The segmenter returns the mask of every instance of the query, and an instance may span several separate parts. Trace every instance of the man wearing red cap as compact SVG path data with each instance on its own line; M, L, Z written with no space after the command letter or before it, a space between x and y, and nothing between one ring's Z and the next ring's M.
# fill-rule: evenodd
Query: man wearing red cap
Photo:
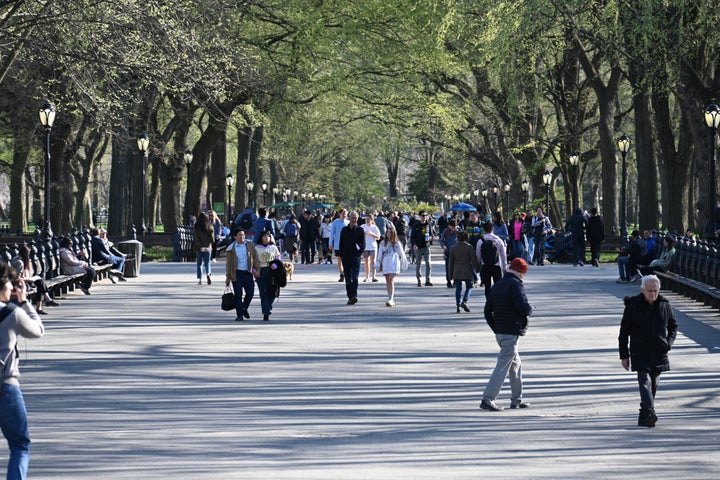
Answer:
M504 409L496 405L495 401L505 380L509 376L511 388L511 409L530 407L528 403L522 401L522 373L521 362L517 347L519 337L525 334L528 324L528 317L532 312L533 308L528 302L522 281L528 270L528 265L526 261L520 258L515 258L511 263L504 277L493 286L486 301L484 313L486 321L495 334L500 350L495 368L484 391L480 408L490 411L500 411Z

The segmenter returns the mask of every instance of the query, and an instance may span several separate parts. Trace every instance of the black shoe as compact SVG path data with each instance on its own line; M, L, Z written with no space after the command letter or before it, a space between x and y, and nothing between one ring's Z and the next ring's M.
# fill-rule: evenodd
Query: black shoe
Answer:
M127 282L127 279L123 276L119 276L118 279L121 282Z
M239 317L236 317L235 321L243 321L243 320L242 316L237 316Z
M269 314L264 314L263 317L263 321L269 321Z
M417 281L417 286L420 287L422 287L422 284L420 280Z
M425 282L425 286L433 286L433 285L429 280Z
M246 310L244 310L242 314L243 317L247 319L250 319L250 315L248 311Z
M453 288L453 286L452 282L448 281L446 284L447 288Z
M460 307L458 304L456 312L459 313L460 313Z
M51 306L56 307L54 306L59 306L61 305L53 300L51 300L46 302L45 303L46 306Z
M652 428L655 426L658 419L657 415L653 412L647 415L641 414L638 420L638 426Z
M355 297L353 297L349 299L347 303L349 305L353 305L357 303L358 301L359 300Z
M530 403L527 403L522 401L518 404L511 404L510 408L513 409L521 409L528 408L530 407Z
M483 400L480 405L480 408L486 410L494 412L501 411L503 410L503 408L498 406L493 402L487 402Z
M466 303L464 302L463 301L460 305L461 308L466 312L470 312L470 310Z
M340 276L338 282L343 282L344 280L344 274L340 274Z
M41 315L46 315L49 313L44 310L37 310L36 312Z

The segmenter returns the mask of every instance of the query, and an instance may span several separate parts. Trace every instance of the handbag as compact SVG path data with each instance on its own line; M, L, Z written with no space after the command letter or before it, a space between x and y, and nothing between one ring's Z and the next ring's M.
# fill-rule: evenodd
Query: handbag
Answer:
M231 284L227 284L225 288L224 292L221 298L221 309L225 311L233 310L236 306L235 295Z

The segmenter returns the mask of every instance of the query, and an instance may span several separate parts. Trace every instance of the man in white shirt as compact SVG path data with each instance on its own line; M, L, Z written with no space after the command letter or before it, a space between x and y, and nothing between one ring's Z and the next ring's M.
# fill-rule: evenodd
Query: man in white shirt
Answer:
M368 213L365 217L365 223L362 227L365 235L365 243L364 250L362 255L364 264L365 274L364 282L367 282L371 272L372 282L377 282L375 271L375 261L377 246L381 236L380 228L375 224L373 214Z

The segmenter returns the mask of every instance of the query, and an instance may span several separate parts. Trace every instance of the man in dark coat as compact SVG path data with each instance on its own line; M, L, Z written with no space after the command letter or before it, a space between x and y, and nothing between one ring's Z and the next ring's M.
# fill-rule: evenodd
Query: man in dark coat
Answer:
M533 308L528 302L522 281L528 270L528 266L524 259L516 258L511 263L504 277L494 285L486 301L484 315L488 324L495 334L500 350L495 368L484 391L480 408L490 411L500 411L504 408L496 406L495 401L506 378L509 374L511 389L511 409L526 408L530 405L522 400L522 366L517 347L519 338L526 333L528 325L528 317L532 312Z
M566 230L572 233L573 257L573 266L583 266L585 262L585 250L586 248L585 237L587 226L587 221L585 216L580 208L576 208L572 216L568 220L566 226Z
M590 245L591 259L592 265L599 268L600 249L605 237L604 228L604 223L601 216L600 216L596 207L591 208L591 215L588 220L587 229L587 239Z
M661 372L670 370L668 355L676 337L677 324L668 300L659 295L660 281L656 275L648 275L643 277L641 285L641 294L633 297L624 297L625 308L621 323L619 338L619 352L622 365L626 370L631 369L637 373L641 401L638 426L654 427L658 419L654 409L654 401Z
M360 260L365 244L365 232L358 224L358 220L359 216L357 212L351 212L348 216L349 224L341 230L339 242L341 261L343 266L344 278L346 285L346 291L348 298L347 305L353 305L357 302L358 280L360 269Z

